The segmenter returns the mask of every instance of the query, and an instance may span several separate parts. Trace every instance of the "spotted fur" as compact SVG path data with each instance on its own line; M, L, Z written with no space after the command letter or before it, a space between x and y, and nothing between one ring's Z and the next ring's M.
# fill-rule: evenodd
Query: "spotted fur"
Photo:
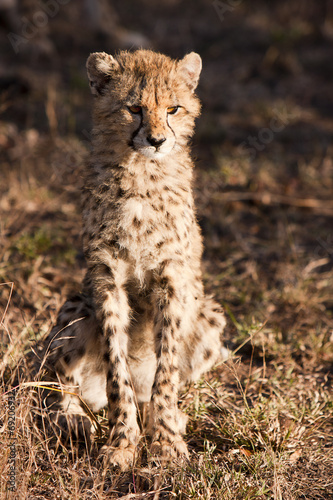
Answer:
M140 434L137 417L137 403L150 403L151 413L152 454L167 458L187 455L187 448L181 435L184 431L184 422L177 408L178 391L187 382L197 379L214 364L221 352L220 335L226 322L219 305L204 294L201 272L202 239L195 215L192 192L192 164L188 144L201 106L194 92L201 72L201 58L193 52L179 61L150 51L139 50L133 53L123 52L114 57L105 53L92 53L86 62L94 101L93 149L86 167L83 195L84 250L88 267L82 294L67 301L59 313L58 322L46 342L49 354L48 362L64 381L70 379L79 386L81 395L95 412L108 403L110 431L109 441L103 449L110 463L124 469L131 465ZM68 413L79 413L77 401L68 396L62 405Z

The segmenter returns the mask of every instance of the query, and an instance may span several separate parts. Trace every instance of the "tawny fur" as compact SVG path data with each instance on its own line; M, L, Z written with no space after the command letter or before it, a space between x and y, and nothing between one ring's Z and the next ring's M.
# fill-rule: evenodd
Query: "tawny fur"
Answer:
M114 57L103 53L91 54L86 63L92 92L95 97L94 112L93 148L86 168L83 195L84 249L88 267L82 294L66 301L59 314L58 322L46 342L48 361L63 381L69 380L78 385L81 396L95 412L108 403L109 410L110 438L103 450L111 463L124 469L131 465L140 433L137 421L137 403L151 403L152 453L167 458L188 455L181 433L185 430L177 408L178 391L186 382L197 379L217 361L221 351L220 336L225 324L224 316L218 304L204 294L201 272L202 239L195 215L192 192L192 164L188 144L201 106L194 93L201 70L201 58L193 52L179 62L150 51L139 50L133 53L123 52ZM80 413L80 406L72 398L66 397L61 404L68 413Z

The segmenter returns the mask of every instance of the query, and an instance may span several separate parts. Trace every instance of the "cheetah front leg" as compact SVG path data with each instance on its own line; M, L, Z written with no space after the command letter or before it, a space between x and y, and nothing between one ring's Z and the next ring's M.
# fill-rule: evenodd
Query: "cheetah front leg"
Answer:
M157 367L151 396L153 424L153 435L151 449L152 455L158 455L163 461L178 457L188 457L187 447L181 435L181 428L177 404L178 400L179 376L178 356L180 340L180 325L186 302L186 284L181 282L180 273L174 268L170 267L159 277L155 291L155 324Z
M117 466L124 471L133 463L136 446L139 436L139 429L137 421L137 411L127 361L128 330L130 318L130 310L126 291L124 287L127 274L127 264L119 259L113 259L109 257L106 264L99 263L90 266L90 277L92 282L97 318L108 341L109 351L104 357L108 363L107 372L107 393L109 414L110 436L106 445L101 449L101 453L106 456L110 464Z

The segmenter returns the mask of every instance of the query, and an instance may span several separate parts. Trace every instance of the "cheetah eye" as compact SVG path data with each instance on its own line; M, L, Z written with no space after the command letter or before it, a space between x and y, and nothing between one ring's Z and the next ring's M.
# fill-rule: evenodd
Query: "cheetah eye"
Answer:
M134 106L129 106L128 108L130 112L134 114L138 114L141 113L142 109L141 106L137 106L133 105Z
M178 111L179 107L180 106L174 106L172 107L168 107L167 109L167 113L170 114L174 114Z

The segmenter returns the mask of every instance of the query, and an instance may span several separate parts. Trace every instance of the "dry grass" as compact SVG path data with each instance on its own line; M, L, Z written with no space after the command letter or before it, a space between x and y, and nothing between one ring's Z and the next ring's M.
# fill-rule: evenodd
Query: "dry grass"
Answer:
M256 499L293 500L333 500L333 425L332 381L333 341L332 256L333 120L327 111L332 105L329 70L331 39L311 38L311 21L305 16L299 18L291 32L288 2L273 2L269 12L263 2L242 2L222 25L209 1L174 3L173 8L162 2L158 10L147 0L148 10L132 9L127 21L153 38L159 49L168 51L166 40L146 26L147 15L162 20L171 30L176 14L184 25L193 17L195 36L185 29L175 36L172 50L181 56L182 46L200 51L206 64L200 90L204 105L194 149L198 159L196 193L199 219L205 238L205 285L224 305L229 319L224 341L235 354L180 396L180 407L190 416L186 438L190 451L190 463L165 467L150 464L147 443L143 440L134 469L124 475L103 465L97 458L97 445L88 452L85 443L61 445L46 429L47 421L35 418L35 408L41 405L38 389L24 384L31 379L27 362L30 350L50 331L66 295L80 287L85 265L81 253L79 199L80 171L87 147L85 130L89 128L88 92L83 71L86 51L78 46L75 56L67 56L61 25L61 13L50 28L60 47L51 68L32 62L29 71L16 59L13 70L29 79L29 96L5 94L0 103L5 113L0 123L1 164L0 235L0 370L1 376L0 429L2 452L0 456L0 498L55 499L98 499L111 498L251 500ZM278 111L288 109L286 126L252 160L238 148L250 136L258 137ZM8 491L11 452L15 448L16 491ZM105 411L96 417L102 429L101 441L106 438ZM333 20L328 15L324 29L328 32ZM12 386L16 386L14 407L11 402ZM126 6L115 1L121 15ZM5 39L0 37L0 46L5 47ZM10 433L15 415L15 431ZM45 84L40 88L41 75Z

